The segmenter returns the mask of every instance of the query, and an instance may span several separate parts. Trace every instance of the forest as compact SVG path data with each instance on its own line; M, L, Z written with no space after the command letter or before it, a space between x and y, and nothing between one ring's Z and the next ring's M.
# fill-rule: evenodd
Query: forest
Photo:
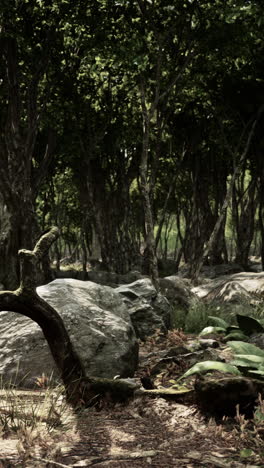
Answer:
M264 455L264 271L264 15L263 2L254 0L0 0L0 406L0 467L37 467L93 466L143 468L147 466L221 468L263 467Z
M17 253L20 248L32 248L36 239L52 225L60 227L61 236L50 254L58 268L63 257L80 261L85 271L90 258L100 260L103 269L123 274L134 269L151 276L155 285L159 274L157 258L175 260L175 273L181 263L187 265L187 275L195 281L203 264L237 263L248 269L251 255L259 257L264 264L264 195L263 122L264 100L263 67L263 34L264 14L261 2L246 0L174 0L133 0L75 0L2 0L0 8L1 59L0 66L0 177L0 283L7 289L14 289L19 283Z

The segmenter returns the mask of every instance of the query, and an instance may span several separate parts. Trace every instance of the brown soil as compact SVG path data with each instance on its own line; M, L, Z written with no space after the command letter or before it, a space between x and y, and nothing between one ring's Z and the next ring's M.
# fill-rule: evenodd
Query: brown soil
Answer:
M143 468L151 466L164 468L171 467L187 468L198 467L208 468L213 467L233 468L246 467L264 467L264 460L261 460L258 437L249 430L245 431L242 417L239 423L232 420L223 420L220 424L202 414L195 404L184 404L159 398L139 397L125 405L117 405L106 404L99 409L94 408L86 409L72 419L65 432L61 430L51 435L49 439L40 442L37 438L27 450L26 443L18 445L18 438L4 434L0 444L0 467L78 467ZM148 375L151 367L155 361L155 354L169 344L157 338L141 347L141 363L137 375ZM165 382L171 378L172 371L169 369L162 375L157 376L156 380ZM242 453L250 455L247 459L242 457ZM248 448L253 452L240 452Z

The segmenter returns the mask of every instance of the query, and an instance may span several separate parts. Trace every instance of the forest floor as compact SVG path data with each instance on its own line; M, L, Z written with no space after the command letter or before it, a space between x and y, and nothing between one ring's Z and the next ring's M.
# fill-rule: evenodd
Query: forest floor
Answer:
M243 467L264 467L264 462L260 455L263 450L259 445L253 426L241 416L235 419L225 418L216 423L215 419L201 413L199 409L193 402L185 404L161 398L138 397L127 404L105 404L99 408L94 407L82 411L77 415L69 414L68 422L62 427L52 432L43 434L38 430L32 431L24 429L17 434L6 431L2 427L2 437L0 441L0 468L15 467L23 468L38 467L78 467L143 468L151 466L160 468L175 467L183 468L202 467L238 468ZM159 358L160 352L168 346L168 342L157 337L140 346L140 362L137 377L148 376L152 367ZM169 367L156 377L155 384L171 385L170 379L176 378L175 368ZM184 337L179 336L179 342ZM3 427L3 416L1 420Z

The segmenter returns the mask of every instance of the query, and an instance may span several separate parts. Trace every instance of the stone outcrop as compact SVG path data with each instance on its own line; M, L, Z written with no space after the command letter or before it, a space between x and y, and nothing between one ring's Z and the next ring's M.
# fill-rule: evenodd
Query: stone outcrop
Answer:
M192 292L196 294L200 298L207 302L216 301L222 303L239 303L243 302L252 303L256 303L262 299L264 294L264 273L243 272L218 278L207 282L192 289Z
M37 289L39 295L57 310L63 319L74 347L81 358L87 375L92 376L113 378L117 374L123 377L132 376L136 368L138 359L138 345L129 314L120 296L114 289L93 283L70 279L59 279ZM42 332L38 325L29 319L16 313L8 312L1 312L0 317L0 376L4 382L12 382L25 387L29 387L33 385L35 379L43 373L48 376L58 377L54 362Z
M147 336L154 334L157 328L166 333L166 332L170 326L171 314L171 305L164 295L157 292L150 279L146 277L147 278L142 278L130 284L118 287L115 291L119 293L127 307L135 330L136 334L141 340L145 340Z

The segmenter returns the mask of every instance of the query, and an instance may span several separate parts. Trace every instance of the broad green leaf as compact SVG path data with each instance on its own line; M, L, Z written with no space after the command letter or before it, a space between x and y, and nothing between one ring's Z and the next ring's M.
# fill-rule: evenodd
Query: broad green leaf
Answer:
M264 360L262 357L254 355L236 355L234 361L233 359L230 363L235 366L242 367L246 367L259 369L260 366L264 364Z
M255 374L259 376L264 376L264 368L263 370L261 369L258 369L254 370L249 370L248 373L253 374Z
M251 317L246 316L238 314L236 316L238 324L240 328L246 335L250 335L254 333L264 333L264 328L259 321Z
M229 333L233 332L234 331L238 331L242 332L241 331L238 326L234 325L231 325L227 327L226 332Z
M252 344L243 342L244 341L228 341L227 344L235 353L236 354L243 354L254 355L264 357L264 350L263 350L256 346Z
M205 335L217 333L217 334L224 333L225 333L225 328L216 326L210 326L206 327L200 332L199 336L203 336Z
M244 335L242 332L238 331L233 331L226 336L225 336L224 340L227 341L231 340L246 341L248 340L248 336Z
M207 317L210 319L210 324L211 322L213 326L220 327L226 329L228 328L229 324L224 320L218 317L211 316Z
M209 371L217 371L226 373L230 373L236 375L241 375L240 371L237 368L230 364L216 361L203 361L205 362L200 362L196 364L191 368L182 376L178 380L189 377L191 375Z
M256 355L248 354L238 354L237 353L236 358L247 359L250 361L257 363L264 366L264 357Z

